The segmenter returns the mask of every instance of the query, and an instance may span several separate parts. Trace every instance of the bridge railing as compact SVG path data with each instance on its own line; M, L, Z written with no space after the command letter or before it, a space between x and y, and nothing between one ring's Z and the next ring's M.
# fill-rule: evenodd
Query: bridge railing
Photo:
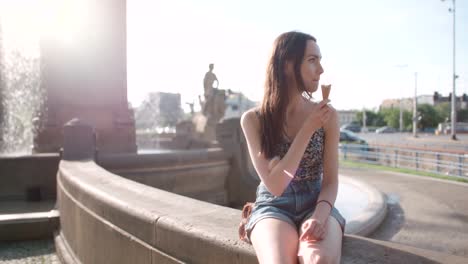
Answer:
M340 144L339 151L341 160L349 161L400 168L410 169L418 171L428 172L443 175L462 177L468 179L468 164L464 161L468 161L468 154L457 154L413 149L409 148L373 146L354 144Z

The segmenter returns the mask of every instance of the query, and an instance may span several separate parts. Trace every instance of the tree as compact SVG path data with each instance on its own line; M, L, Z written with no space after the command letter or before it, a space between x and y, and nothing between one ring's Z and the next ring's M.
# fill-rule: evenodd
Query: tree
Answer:
M380 112L375 112L366 110L366 126L372 126L377 127L384 126L385 124L383 117ZM359 111L356 115L356 122L361 125L363 124L363 111Z
M384 108L386 109L381 109L381 111L380 112L383 117L384 122L385 120L386 125L397 129L399 128L399 122L400 110L397 108Z
M434 107L437 113L442 120L441 122L444 122L446 119L449 120L451 115L450 113L451 111L451 107L450 102L445 102L438 104Z
M437 127L438 123L442 122L444 119L439 114L434 107L428 104L422 104L418 105L417 110L421 117L421 119L419 122L419 127L423 129L429 128L433 128Z
M403 112L403 126L404 130L408 131L412 130L413 123L412 122L413 116L412 112L405 110Z

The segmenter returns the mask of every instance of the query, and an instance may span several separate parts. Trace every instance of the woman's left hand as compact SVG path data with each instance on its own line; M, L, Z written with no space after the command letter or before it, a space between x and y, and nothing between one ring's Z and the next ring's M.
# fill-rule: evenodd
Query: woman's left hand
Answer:
M316 241L324 239L326 235L326 224L315 218L310 218L303 223L301 233L300 240L303 241Z

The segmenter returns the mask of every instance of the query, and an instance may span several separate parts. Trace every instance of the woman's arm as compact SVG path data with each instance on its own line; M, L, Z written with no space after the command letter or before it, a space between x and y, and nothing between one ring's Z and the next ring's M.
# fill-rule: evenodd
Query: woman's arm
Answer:
M260 122L255 113L254 110L250 110L243 114L241 118L241 125L247 141L250 156L253 164L260 178L271 193L276 196L280 196L284 191L291 180L294 176L297 169L312 135L322 124L327 122L329 115L329 107L325 106L328 101L323 101L317 105L313 112L306 120L294 139L286 155L278 162L269 168L269 161L261 151Z
M334 205L337 196L338 186L338 154L339 134L338 115L335 109L331 108L331 116L329 122L324 126L325 130L324 157L323 155L323 177L322 186L318 201L325 200ZM317 219L324 223L325 223L331 211L330 205L324 202L317 203L317 207L312 217Z

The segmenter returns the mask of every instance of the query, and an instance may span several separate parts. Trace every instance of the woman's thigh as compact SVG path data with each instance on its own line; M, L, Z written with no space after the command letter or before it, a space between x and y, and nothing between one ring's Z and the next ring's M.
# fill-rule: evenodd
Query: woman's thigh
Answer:
M298 257L300 263L340 263L341 254L342 238L343 234L340 226L337 220L333 217L329 216L327 226L326 225L327 231L326 235L324 239L319 241L299 241ZM299 229L302 230L302 227Z
M250 239L255 250L259 263L277 263L286 264L288 263L297 264L298 237L297 229L291 225L291 224L281 220L273 218L266 218L257 222L251 233Z

